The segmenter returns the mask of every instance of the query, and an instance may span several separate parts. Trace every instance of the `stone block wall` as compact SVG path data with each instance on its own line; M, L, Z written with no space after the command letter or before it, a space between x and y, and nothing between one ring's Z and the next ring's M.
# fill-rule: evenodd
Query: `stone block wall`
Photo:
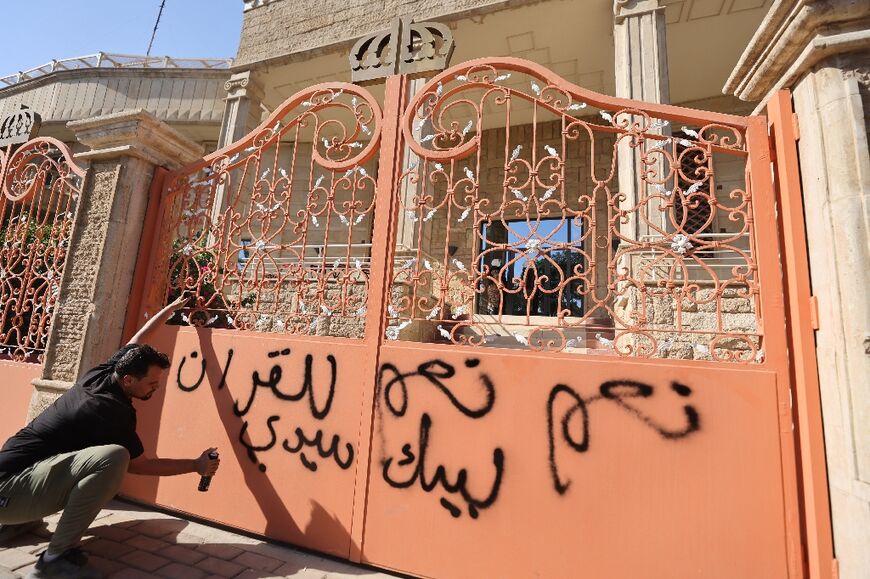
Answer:
M413 16L419 21L443 17L448 15L485 10L496 10L508 5L504 0L386 0L379 2L364 0L274 0L245 12L239 47L235 63L238 68L291 54L344 43L349 43L366 34L388 28L395 17Z

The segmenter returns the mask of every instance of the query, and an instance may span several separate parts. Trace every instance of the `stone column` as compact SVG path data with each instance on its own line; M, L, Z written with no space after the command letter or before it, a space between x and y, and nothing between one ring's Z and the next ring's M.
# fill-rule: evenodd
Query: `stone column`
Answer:
M35 390L31 400L28 420L32 419L72 385L82 372L103 361L120 346L125 318L153 174L157 166L175 169L202 156L202 148L144 110L135 110L67 123L77 140L90 150L76 155L76 160L89 166L80 199L51 331L49 335L41 379L34 380Z
M670 99L667 61L665 7L659 5L659 0L615 0L614 9L614 27L616 96L658 103L667 103Z
M853 0L775 1L723 89L746 101L762 101L756 112L761 112L772 94L783 87L791 90L799 131L798 145L812 293L818 301L817 360L834 550L841 579L862 579L870 568L870 443L870 302L867 297L870 280L870 165L868 111L870 107L870 4ZM830 553L810 554L809 560L830 577Z
M793 98L801 133L799 152L813 295L818 298L819 326L816 338L835 549L842 566L841 579L857 578L870 569L870 398L870 302L867 297L870 286L870 155L866 125L870 103L870 53L870 49L863 54L841 55L824 60L793 87Z
M264 94L263 87L250 70L231 75L224 85L228 92L225 102L225 107L219 139L218 148L221 148L243 137L259 124L262 112L260 107Z
M616 96L631 99L666 104L670 99L667 61L665 8L659 4L659 0L614 0L614 36ZM626 196L619 206L629 212L627 221L620 225L620 233L627 238L637 240L643 235L650 233L649 228L640 222L637 215L642 209L633 209L639 202L644 184L640 178L640 159L636 149L631 148L627 139L622 139L617 147L618 161L618 190ZM630 310L644 309L644 305L637 302L638 296L633 292L620 295L615 301L614 308L624 318L628 319ZM616 267L631 271L638 255L628 254ZM596 260L603 269L607 261L607 247L596 247ZM649 218L664 222L664 216L657 208L657 204L649 213ZM607 208L599 205L597 218L600 223L607 223ZM664 168L660 162L657 169L660 175ZM601 283L603 276L598 275L596 283Z
M242 138L254 129L260 122L262 114L261 105L264 94L263 88L261 84L249 70L232 75L225 83L224 87L228 92L225 101L225 108L218 143L218 150ZM216 187L211 219L216 220L222 213L224 209L225 185L221 182ZM209 244L213 241L210 233Z
M614 32L616 96L624 98L657 103L668 103L670 99L667 61L665 8L659 4L659 0L614 0ZM632 207L637 203L642 185L638 169L639 159L635 149L630 148L629 143L624 139L618 147L619 163L618 169L619 190L628 196L622 207ZM635 238L649 232L639 225L635 211L621 232Z
M397 212L396 246L394 256L397 263L401 263L410 258L416 258L419 248L427 255L432 249L432 222L421 222L410 219L407 214L408 208L413 208L414 199L422 190L425 177L421 167L424 161L405 143L402 152L402 173L406 172L412 167L416 167L422 176L419 182L413 183L407 178L402 181L399 191L400 202ZM418 322L401 332L404 339L426 341L432 333L435 324L430 322ZM412 101L427 83L427 77L408 80L408 102ZM432 122L428 120L420 127L415 121L413 130L414 138L419 142L424 136L433 133ZM390 297L392 302L400 300L401 291L397 286L391 288ZM418 243L418 228L423 230ZM432 170L431 162L428 171Z

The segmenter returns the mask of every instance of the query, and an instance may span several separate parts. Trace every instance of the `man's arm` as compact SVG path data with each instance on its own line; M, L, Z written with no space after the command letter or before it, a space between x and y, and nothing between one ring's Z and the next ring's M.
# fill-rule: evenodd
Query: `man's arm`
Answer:
M209 453L214 452L215 448L206 449L197 459L181 459L149 458L142 455L130 461L128 468L128 473L152 476L171 476L192 473L197 473L204 476L209 475L214 475L218 468L221 459L212 459L208 457Z
M182 308L188 297L183 295L163 308L143 325L133 337L129 340L128 344L142 344L145 336L157 327L162 325L178 310Z

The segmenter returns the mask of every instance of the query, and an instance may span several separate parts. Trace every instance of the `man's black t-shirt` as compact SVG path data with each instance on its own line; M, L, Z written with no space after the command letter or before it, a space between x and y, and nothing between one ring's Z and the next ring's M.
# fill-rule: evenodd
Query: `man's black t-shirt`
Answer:
M143 454L143 446L136 432L136 412L131 402L112 378L115 363L130 347L126 346L120 350L108 361L90 370L67 392L28 425L7 441L0 451L0 477L19 472L45 458L94 446L116 444L126 447L133 459Z

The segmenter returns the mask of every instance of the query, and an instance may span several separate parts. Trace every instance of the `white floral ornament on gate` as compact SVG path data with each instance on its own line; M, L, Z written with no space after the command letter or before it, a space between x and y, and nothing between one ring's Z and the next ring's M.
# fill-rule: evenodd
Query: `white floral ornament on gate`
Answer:
M671 245L671 249L675 252L683 256L686 252L694 247L687 236L683 234L678 234L674 236Z

